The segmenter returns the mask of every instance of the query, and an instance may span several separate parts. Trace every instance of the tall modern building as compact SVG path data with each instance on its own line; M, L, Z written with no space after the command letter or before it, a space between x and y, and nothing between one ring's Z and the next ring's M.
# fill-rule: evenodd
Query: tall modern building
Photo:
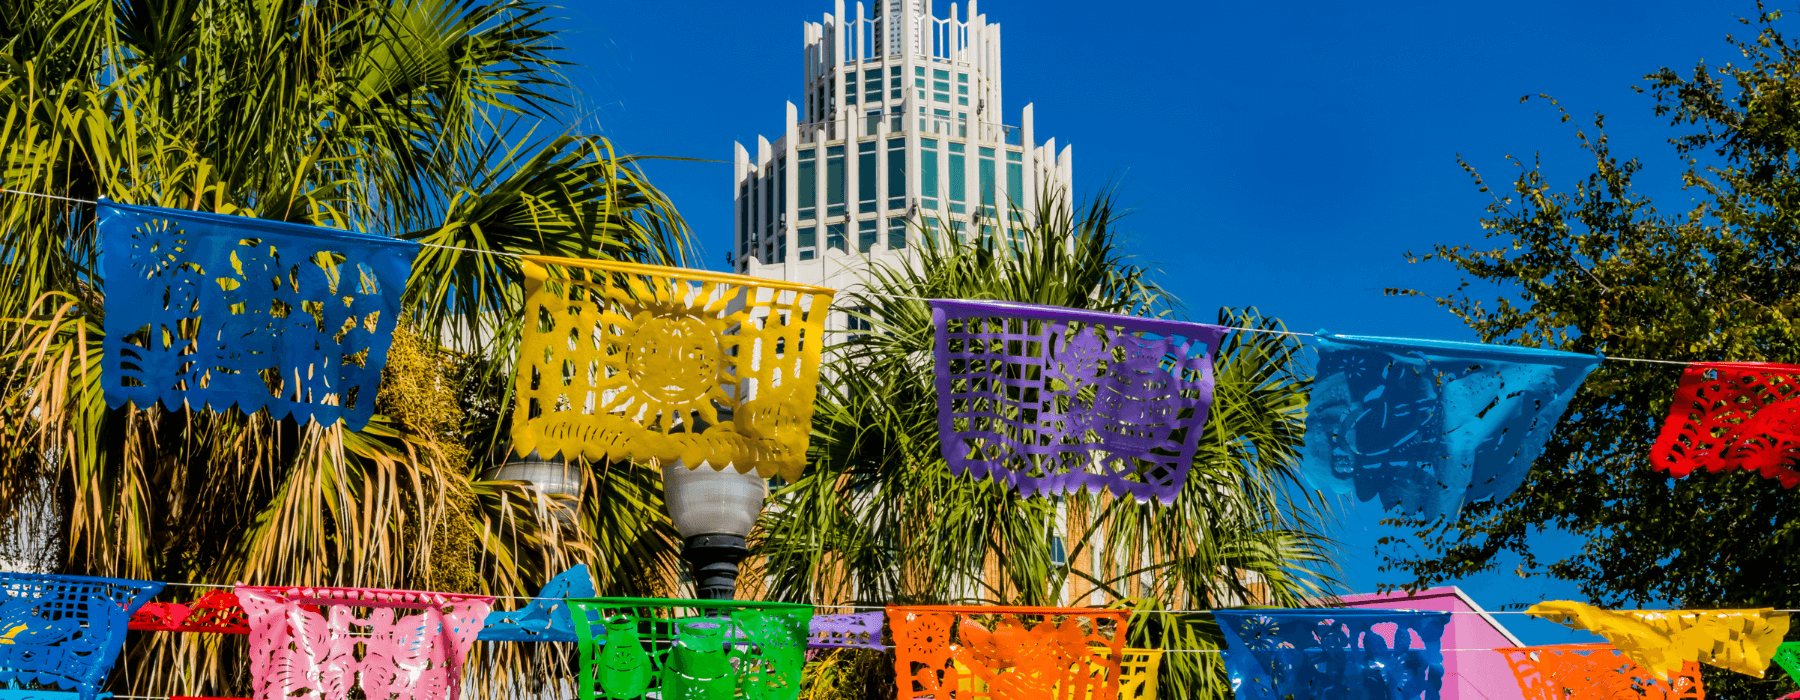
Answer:
M805 105L787 104L785 131L773 143L759 136L754 154L739 143L735 149L735 269L746 274L841 288L856 287L872 260L902 261L918 235L1010 236L1013 207L1030 212L1046 186L1067 188L1071 183L1071 148L1058 152L1054 138L1038 144L1032 127L1032 105L1025 105L1012 126L1003 119L1000 24L990 24L970 0L965 18L955 3L939 18L931 0L875 0L850 7L838 0L833 13L803 24Z

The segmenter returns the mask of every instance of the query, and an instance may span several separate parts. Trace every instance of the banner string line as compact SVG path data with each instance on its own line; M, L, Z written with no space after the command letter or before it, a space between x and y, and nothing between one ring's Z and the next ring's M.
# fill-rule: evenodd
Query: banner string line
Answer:
M885 610L890 606L858 605L838 605L808 604L817 609L844 610L861 610L880 611ZM1424 611L1428 612L1446 612L1452 614L1504 615L1510 614L1525 615L1529 611L1517 610L1511 611L1489 610ZM237 586L229 584L194 583L182 582L163 582L165 586L213 589L231 589ZM1211 608L1197 610L1129 610L1135 614L1184 614L1211 613ZM561 601L567 598L550 597L497 595L487 596L499 600L540 600ZM1328 607L1317 610L1350 609L1370 610L1383 608L1349 607ZM1798 613L1800 609L1777 609L1770 612L1783 613ZM1709 610L1695 609L1692 614L1706 614ZM1686 612L1680 610L1664 611L1673 613Z
M523 259L530 256L522 254L500 251L479 249L428 243L418 243L421 247L426 247ZM52 199L84 204L97 205L97 201L40 193L29 192L0 188L0 193L4 193ZM1675 365L1687 366L1700 363L1689 361L1677 361L1652 359L1603 356L1603 361L1618 361ZM1225 327L1232 331L1263 333L1305 337L1314 337L1317 334L1273 329L1241 327ZM872 297L930 302L938 300L927 298L862 291L857 294ZM990 300L973 300L1002 304L1007 303Z

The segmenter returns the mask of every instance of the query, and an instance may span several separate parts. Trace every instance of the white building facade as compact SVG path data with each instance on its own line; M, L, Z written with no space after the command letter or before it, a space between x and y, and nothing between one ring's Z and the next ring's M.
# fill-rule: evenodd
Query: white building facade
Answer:
M1067 190L1071 182L1072 149L1034 140L1031 104L1022 108L1017 126L1002 122L1001 25L989 23L970 0L965 18L954 3L943 18L935 14L932 0L875 0L849 7L837 0L835 12L803 25L806 105L788 104L784 131L773 143L759 136L754 153L735 143L735 209L734 266L739 273L844 289L858 287L874 261L903 262L920 235L1010 236L1013 209L1031 213L1045 187ZM841 330L843 319L833 318L828 327Z

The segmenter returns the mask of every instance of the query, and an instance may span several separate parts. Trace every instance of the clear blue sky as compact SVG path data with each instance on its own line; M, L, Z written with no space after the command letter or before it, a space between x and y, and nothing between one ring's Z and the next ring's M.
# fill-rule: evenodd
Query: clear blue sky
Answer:
M1165 271L1161 278L1196 320L1210 320L1218 306L1255 306L1301 330L1473 340L1471 332L1427 301L1382 296L1383 287L1452 292L1459 278L1445 266L1407 264L1404 254L1440 243L1480 242L1478 218L1487 201L1455 163L1461 153L1494 182L1511 182L1505 155L1542 156L1557 184L1570 185L1589 171L1572 133L1545 101L1518 102L1524 94L1550 93L1580 118L1604 111L1616 151L1645 158L1650 193L1687 201L1675 185L1666 124L1650 114L1650 97L1632 91L1643 75L1665 65L1688 71L1701 57L1716 65L1733 58L1724 40L1753 2L1515 0L1503 3L1185 2L1096 3L1067 0L983 0L979 8L1004 31L1005 123L1016 124L1023 104L1036 103L1036 134L1074 144L1076 188L1087 191L1114 182L1134 211L1128 220L1137 261ZM561 12L581 120L576 128L606 134L624 152L715 159L721 163L655 163L648 172L673 198L704 244L706 265L723 270L731 233L731 144L779 134L786 101L802 102L801 23L832 9L826 0L771 2L579 3ZM1348 588L1366 591L1395 578L1375 571L1379 508L1349 504L1338 532ZM1579 596L1572 586L1504 571L1458 582L1488 608ZM1503 620L1530 643L1591 640L1555 625L1507 615ZM1580 542L1552 533L1541 539L1549 554Z

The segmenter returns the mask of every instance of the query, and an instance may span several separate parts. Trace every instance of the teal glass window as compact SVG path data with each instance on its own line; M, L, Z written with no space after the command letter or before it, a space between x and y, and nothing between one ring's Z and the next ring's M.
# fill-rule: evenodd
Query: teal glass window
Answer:
M920 88L926 88L926 81L923 77L913 79L915 87Z
M787 237L784 231L776 236L777 250L775 260L778 262L787 262L788 256Z
M799 250L799 260L803 261L815 259L817 230L816 226L807 226L798 229L797 241Z
M839 223L827 225L826 243L828 248L834 249L843 252L847 252L845 233L845 224Z
M969 82L967 73L958 73L958 83L965 84Z
M767 175L761 183L760 188L763 194L762 201L763 226L762 231L766 233L774 232L775 212L775 185L776 179L773 167L769 167Z
M870 219L858 221L858 239L857 248L860 253L869 253L876 242L879 234L879 220Z
M786 158L777 158L776 163L776 203L775 207L778 214L777 224L790 224L785 218L787 201L786 196Z
M827 151L827 193L827 217L840 217L845 215L845 158L843 146L828 146Z
M888 219L888 249L893 250L905 249L907 245L906 219L902 217L893 217Z
M886 208L893 209L901 209L905 206L906 184L906 155L904 138L888 139L888 165L887 169L889 201Z
M991 216L995 205L995 188L996 184L995 149L983 147L979 149L978 174L981 197L981 203L985 209L984 213Z
M949 144L948 169L949 190L948 197L951 203L950 208L953 213L964 213L966 198L966 159L965 152L966 148L964 144L953 142Z
M949 80L949 70L935 69L933 71L933 78L937 80Z
M814 149L799 149L797 153L798 161L798 220L810 220L816 218L816 162Z
M921 197L924 201L923 206L927 209L937 209L939 163L938 156L938 141L934 139L920 138L921 150L920 175L921 179Z
M865 213L875 211L878 193L877 182L877 143L873 141L858 143L858 211Z
M1022 172L1022 164L1010 156L1017 155L1010 152L1006 168L1007 195L1011 206L1022 206L1025 199Z

